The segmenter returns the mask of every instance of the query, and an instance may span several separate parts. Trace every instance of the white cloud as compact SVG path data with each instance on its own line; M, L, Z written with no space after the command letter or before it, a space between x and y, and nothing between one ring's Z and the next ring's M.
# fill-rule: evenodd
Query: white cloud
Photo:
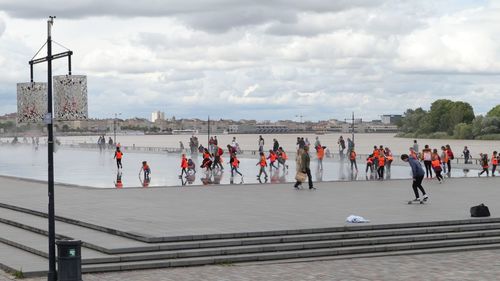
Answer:
M500 87L494 74L499 72L498 62L500 10L491 2L423 1L282 1L202 1L195 5L190 1L170 1L168 6L160 1L144 1L139 5L131 1L106 1L86 0L68 3L61 0L41 1L34 4L30 1L0 1L0 64L5 70L0 78L0 114L10 112L15 106L15 83L28 80L29 70L27 62L45 40L46 22L39 15L57 14L53 31L54 39L74 51L73 68L75 74L88 74L89 108L92 117L110 116L109 104L117 105L124 117L137 116L147 117L151 111L161 109L172 115L184 117L202 117L279 119L291 118L301 113L308 119L346 118L353 111L365 119L377 118L382 113L402 113L409 107L428 106L436 98L450 98L470 102L477 112L484 112L499 102ZM67 70L64 60L54 63L56 75ZM44 66L36 67L35 80L45 80ZM43 10L47 3L59 10ZM223 111L213 105L223 103Z

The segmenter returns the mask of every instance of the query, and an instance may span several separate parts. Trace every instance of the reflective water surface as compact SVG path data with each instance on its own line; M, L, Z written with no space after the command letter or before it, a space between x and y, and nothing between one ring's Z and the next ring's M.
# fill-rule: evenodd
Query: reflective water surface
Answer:
M123 159L123 169L117 169L112 150L106 150L102 153L96 150L60 148L55 154L55 182L102 188L121 188L132 187L197 185L212 184L272 183L294 182L295 172L295 161L287 161L288 169L283 170L283 165L278 169L265 169L268 174L267 180L263 175L259 180L256 176L260 170L257 165L258 159L240 158L240 166L239 170L244 176L235 175L233 178L228 163L229 158L227 154L223 155L224 169L206 173L200 166L201 162L201 156L192 159L196 162L196 173L180 179L180 154L164 154L125 152ZM37 150L28 146L22 146L0 145L0 175L12 176L47 181L47 154L46 147L41 147ZM347 163L340 163L327 158L323 162L323 170L319 170L316 160L312 159L311 166L313 181L360 180L376 180L370 172L365 173L365 163L358 162L358 172ZM385 179L392 178L392 179L411 178L411 172L409 166L397 166L393 165L390 172L385 174ZM147 161L151 169L151 179L145 181L143 176L140 172L142 161ZM461 170L452 170L452 176L468 176ZM477 175L477 170L469 170L468 175Z

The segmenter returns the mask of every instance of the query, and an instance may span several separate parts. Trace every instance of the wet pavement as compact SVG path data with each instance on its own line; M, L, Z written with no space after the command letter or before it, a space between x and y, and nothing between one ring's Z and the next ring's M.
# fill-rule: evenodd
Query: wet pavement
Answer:
M240 170L244 177L236 175L232 178L228 163L229 159L227 152L223 157L225 169L207 173L199 167L202 156L192 157L196 164L197 173L189 176L180 178L180 154L166 153L125 152L123 160L123 168L118 170L114 158L114 151L110 149L101 152L96 149L80 149L60 148L55 154L55 181L60 183L102 188L156 186L206 185L211 184L276 183L295 182L295 161L287 161L288 169L284 171L282 166L278 169L265 169L268 174L267 180L263 174L260 179L256 177L258 173L257 159L240 157ZM2 145L0 149L0 175L4 175L46 181L47 177L47 152L42 146L38 151L29 146L18 146ZM374 180L374 174L365 172L365 162L358 161L358 172L347 163L339 162L326 158L323 162L323 170L319 169L316 159L311 160L312 177L314 182L329 181ZM403 179L411 177L409 166L392 165L390 173L385 172L385 179ZM145 183L140 172L142 161L147 161L152 170L151 181ZM467 175L460 169L453 169L452 176L459 177L477 175L477 170L470 170Z

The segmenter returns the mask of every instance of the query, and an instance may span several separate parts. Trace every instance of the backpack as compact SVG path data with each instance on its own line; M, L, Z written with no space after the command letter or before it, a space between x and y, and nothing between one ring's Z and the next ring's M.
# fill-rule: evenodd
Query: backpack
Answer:
M218 152L219 156L222 156L223 154L223 149L219 148L218 147Z
M490 213L488 207L483 204L479 204L481 205L471 207L470 209L471 217L489 217L490 215Z

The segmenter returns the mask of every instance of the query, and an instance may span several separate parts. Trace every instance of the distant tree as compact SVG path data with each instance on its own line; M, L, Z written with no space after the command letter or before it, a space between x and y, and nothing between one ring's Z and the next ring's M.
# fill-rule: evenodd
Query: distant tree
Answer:
M456 125L454 129L453 136L458 139L472 139L474 135L473 134L472 124L460 123Z
M497 105L490 110L486 115L486 117L500 117L500 104L498 105Z

